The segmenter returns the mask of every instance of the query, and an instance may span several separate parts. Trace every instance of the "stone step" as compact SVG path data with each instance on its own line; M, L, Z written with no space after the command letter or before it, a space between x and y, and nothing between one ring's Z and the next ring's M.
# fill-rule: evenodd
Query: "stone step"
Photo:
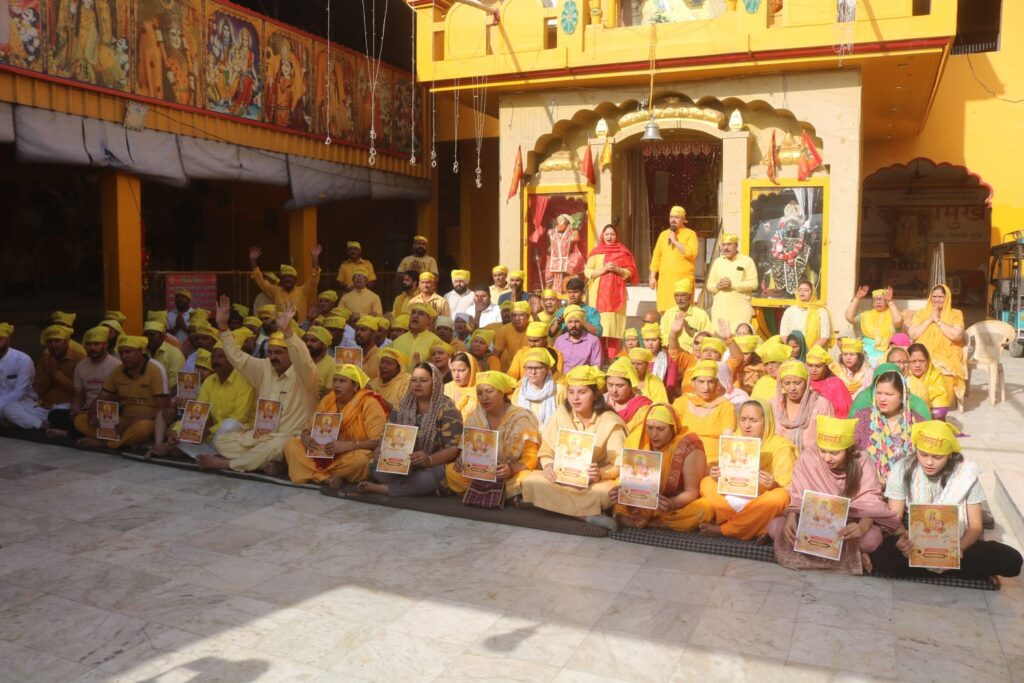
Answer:
M996 468L994 473L995 477L995 487L993 499L993 504L997 507L1010 530L1020 543L1024 543L1024 472L1012 470Z

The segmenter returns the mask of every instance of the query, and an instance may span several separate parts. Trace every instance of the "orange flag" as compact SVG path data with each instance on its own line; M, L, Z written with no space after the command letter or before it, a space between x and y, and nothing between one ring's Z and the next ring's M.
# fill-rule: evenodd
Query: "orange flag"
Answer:
M777 174L779 162L778 161L778 148L776 144L776 134L773 129L770 146L765 163L767 170L767 174L772 183L778 185Z
M599 162L602 169L604 169L611 165L612 161L612 145L606 136L605 139Z
M517 152L514 168L509 191L506 201L506 205L519 191L519 187L524 175L524 172L522 160L521 145L520 145Z
M798 164L798 179L802 181L809 177L815 169L822 165L823 158L806 131L803 131L802 135L800 153Z
M580 169L581 173L586 177L588 185L592 186L596 183L593 158L589 141L586 146L586 150Z

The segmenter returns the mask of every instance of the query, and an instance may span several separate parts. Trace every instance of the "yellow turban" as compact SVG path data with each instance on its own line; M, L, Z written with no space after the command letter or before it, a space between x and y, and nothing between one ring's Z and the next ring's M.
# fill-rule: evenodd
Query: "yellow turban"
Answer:
M670 211L669 216L671 217L675 216L682 217L686 218L686 211L683 207L679 206L673 206Z
M174 297L179 295L187 297L191 300L193 298L191 293L188 289L184 288L177 288L174 293Z
M702 377L708 377L717 379L718 375L718 364L716 361L708 360L703 360L696 363L692 374L692 378L695 379Z
M388 358L398 363L400 367L401 371L405 371L410 361L409 357L404 353L391 347L384 347L378 354L379 358Z
M305 336L312 336L322 343L326 346L331 346L333 339L331 333L324 327L317 325L313 325L306 331Z
M643 347L636 347L629 350L628 355L629 359L634 362L651 362L654 360L654 356L650 351Z
M318 294L318 299L327 299L333 303L337 303L339 299L337 292L333 290L326 290Z
M336 316L330 316L323 319L322 326L327 329L336 329L341 330L346 327L346 319Z
M47 327L43 330L41 337L41 341L43 344L51 339L66 340L71 336L71 330L64 326L55 324Z
M452 357L455 353L455 349L451 345L447 343L442 340L438 339L431 345L430 350L432 353L434 349L439 348L443 350L447 354Z
M368 315L361 316L355 326L358 327L365 327L375 332L378 331L379 327L378 319L374 316Z
M297 277L298 273L296 269L292 266L287 264L281 264L280 269L281 276L290 276Z
M337 306L328 312L328 315L340 317L347 321L352 315L352 311L344 306Z
M359 242L355 241L349 241L347 242L346 243L346 247L349 248L356 248L361 249L361 245Z
M251 326L259 328L262 324L262 321L258 317L252 316L247 316L243 318L242 324L246 327Z
M353 279L358 276L361 276L365 278L369 279L369 272L366 268L358 267L353 271L352 275Z
M263 277L274 284L280 284L280 278L275 274L270 272L264 272Z
M124 347L134 348L140 350L145 350L148 345L148 341L144 336L126 335L121 335L117 343L117 349L119 350Z
M360 390L364 389L370 380L366 373L356 365L347 363L340 363L335 366L334 377L340 376L347 378L356 384Z
M688 278L683 278L678 280L674 284L673 293L685 293L694 294L694 283L692 279Z
M54 311L51 315L51 322L61 324L72 327L77 317L77 314L60 311Z
M769 363L776 362L780 363L790 359L792 356L792 349L790 346L776 342L766 342L757 348L757 354L764 363Z
M167 311L148 311L146 315L146 321L149 322L155 321L162 322L166 325L167 319ZM118 318L113 316L108 315L104 317L107 319L118 320ZM123 324L124 321L118 321Z
M507 311L511 312L512 304L511 300L506 300L500 304L499 307L502 312Z
M614 377L626 379L632 387L636 387L640 381L632 364L628 358L620 357L611 363L606 373L607 377Z
M414 311L418 311L426 315L432 320L437 317L437 311L431 306L422 302L418 302L411 305L409 309L410 313Z
M377 322L379 330L388 330L391 326L391 322L388 318L384 317L376 317ZM361 317L361 321L362 320L365 316Z
M514 391L516 385L516 381L505 373L497 371L487 371L476 374L476 385L486 384L494 388L503 394L508 395Z
M650 408L647 414L645 422L656 421L667 425L671 427L675 427L677 422L676 416L671 408L664 404L656 404Z
M753 353L757 347L760 340L760 337L756 335L741 335L733 338L742 353Z
M391 325L392 328L397 329L401 329L408 330L409 324L409 316L406 314L402 314L395 317Z
M930 420L912 425L911 430L912 443L921 452L935 456L947 456L959 452L961 447L956 438L957 430L948 423L938 420Z
M604 391L605 385L605 376L598 367L586 365L578 365L571 370L565 376L565 383L569 386L596 386L599 391Z
M809 375L807 368L802 361L795 360L789 360L781 364L778 374L778 379L781 380L786 377L795 377L808 381Z
M115 320L104 320L99 324L113 330L119 334L117 335L123 335L124 333L122 326Z
M109 339L109 329L106 327L101 325L88 329L83 338L83 343L107 343ZM2 336L2 325L0 325L0 336Z
M231 332L236 344L241 347L244 343L247 340L254 337L254 333L248 328L243 326Z
M739 244L739 238L737 234L731 233L724 233L721 239L721 244Z
M641 335L643 339L661 339L661 331L660 326L656 323L646 323L641 328Z
M458 280L469 281L471 278L471 272L468 270L464 270L459 269L451 271L451 280Z
M429 242L428 239L424 236L420 235L416 235L413 239L414 242L421 242L426 245L430 243Z
M539 347L529 348L524 356L523 361L524 365L529 362L539 362L550 368L554 362L549 352Z
M267 343L268 347L273 346L285 348L287 347L287 343L284 336L283 332L277 331L271 334L268 339Z
M153 331L153 332L166 333L166 326L164 323L157 321L149 321L145 323L143 328L144 332Z
M271 304L267 304L259 307L256 310L256 315L262 320L273 318L277 316L277 309L275 305Z
M578 318L578 319L585 320L586 314L582 307L575 305L568 305L563 310L563 318L567 321Z
M542 299L553 298L559 298L558 293L552 289L548 288L543 290L542 295Z
M531 338L535 339L540 338L546 338L548 335L548 324L538 321L532 321L527 326L525 334L527 338Z
M492 268L492 274L508 274L509 270L506 266L502 265L497 265Z
M715 351L721 355L725 353L726 347L724 341L715 337L708 336L703 339L700 344L700 351L710 349Z
M623 334L623 338L626 339L632 338L633 339L639 339L639 331L635 328L627 328Z
M513 271L510 271L509 275L509 279L516 279L525 280L525 272L521 270L517 270Z
M827 365L831 363L832 359L829 353L819 345L813 345L808 351L806 355L806 363L810 365Z
M470 338L472 342L472 339L480 338L484 340L489 347L492 344L496 334L495 330L482 328L473 332Z
M531 314L531 308L529 302L525 301L517 301L512 304L511 309L511 313L516 314Z
M244 318L249 315L250 311L249 307L239 303L235 303L231 305L232 309L236 311L242 318Z
M828 451L843 451L853 446L855 430L858 419L843 419L831 417L824 415L817 415L816 420L817 445L820 449Z
M853 353L858 354L863 353L863 343L861 339L847 337L842 339L840 346L841 353Z
M217 330L211 326L205 324L196 327L194 334L197 335L203 335L208 336L213 338L217 338L218 334Z
M876 289L872 291L872 298L884 298L886 293L886 289Z
M109 310L104 313L104 319L111 319L116 320L122 324L127 321L127 316L122 312L118 310ZM166 311L161 311L161 312L166 319Z
M436 275L428 271L423 271L419 276L419 282L427 281L436 282L438 278Z
M211 352L205 349L197 349L196 354L195 367L203 367L212 371L212 356Z

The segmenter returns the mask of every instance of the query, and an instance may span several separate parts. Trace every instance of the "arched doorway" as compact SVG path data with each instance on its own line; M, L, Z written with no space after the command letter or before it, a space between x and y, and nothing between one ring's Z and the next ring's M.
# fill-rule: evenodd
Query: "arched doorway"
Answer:
M925 297L931 280L936 250L943 245L945 277L954 294L954 305L961 307L982 306L985 300L988 264L991 241L991 188L965 167L918 158L907 163L890 166L874 172L865 179L863 184L859 263L860 281L871 286L892 285L898 298L920 299Z

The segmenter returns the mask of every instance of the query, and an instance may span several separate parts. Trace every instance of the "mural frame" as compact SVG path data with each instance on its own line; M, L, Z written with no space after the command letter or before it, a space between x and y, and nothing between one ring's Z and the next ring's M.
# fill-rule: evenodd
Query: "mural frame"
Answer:
M752 297L752 304L759 307L783 307L796 304L795 286L809 267L817 276L814 301L824 303L827 299L829 236L829 177L821 176L802 181L792 178L779 179L777 184L766 178L748 178L743 181L743 204L741 240L741 251L753 259L758 269L759 284ZM785 215L769 206L785 200L787 209L790 204L798 205L795 190L803 188L820 190L820 197L815 195L811 201L811 216L804 221L808 224L808 232L813 236L816 232L819 236L817 249L813 240L806 258L804 273L784 277L793 281L793 293L782 290L785 296L763 296L769 274L763 266L769 262L772 244L780 231ZM812 210L820 200L821 213L817 214ZM773 225L778 226L769 237L768 232L773 230ZM784 264L778 264L781 269L786 270ZM761 201L769 197L778 199ZM774 285L774 271L771 275ZM757 246L756 254L752 247ZM762 251L766 252L762 259Z
M534 227L530 223L529 209L531 197L540 195L576 197L586 202L587 212L587 244L585 249L581 249L584 265L591 250L596 244L597 236L596 223L596 193L594 187L584 183L567 183L561 184L527 186L521 194L521 267L526 275L524 282L524 291L532 291L536 289L543 289L543 271L540 272L541 283L533 282L533 270L530 263L530 235ZM560 297L565 292L559 292Z

